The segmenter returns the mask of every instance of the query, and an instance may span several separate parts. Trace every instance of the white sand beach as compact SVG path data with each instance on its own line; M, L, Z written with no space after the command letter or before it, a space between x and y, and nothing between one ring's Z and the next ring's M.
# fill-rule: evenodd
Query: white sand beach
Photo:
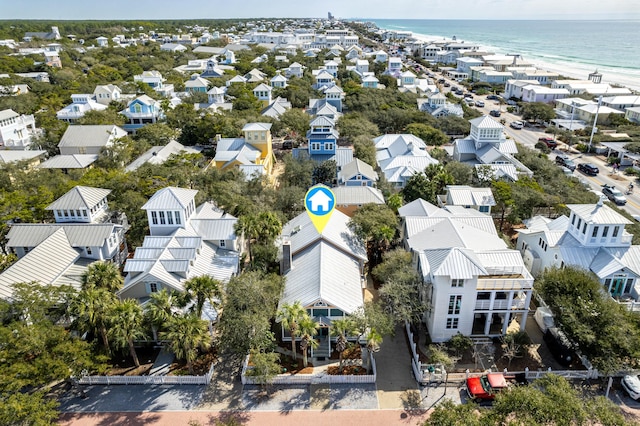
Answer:
M589 74L595 71L596 69L587 65L560 61L554 62L534 57L527 57L523 55L524 59L534 64L537 68L548 71L557 73L566 77L582 80L586 80ZM613 85L624 86L632 90L640 92L640 73L625 73L618 70L601 67L597 69L603 76L602 81ZM422 42L429 43L437 41L462 42L462 40L454 40L447 37L428 35L413 33L413 37L417 40ZM508 53L498 48L491 46L482 46L481 44L480 49L489 52L500 54ZM472 40L467 40L470 44L474 44ZM507 52L510 53L519 53L517 52Z

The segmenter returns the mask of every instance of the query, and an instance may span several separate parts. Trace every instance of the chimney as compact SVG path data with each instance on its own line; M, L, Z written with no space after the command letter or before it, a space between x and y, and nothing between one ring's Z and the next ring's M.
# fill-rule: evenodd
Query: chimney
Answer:
M291 246L290 240L287 239L282 242L282 258L280 266L280 271L281 275L285 274L291 270L292 263L292 259Z

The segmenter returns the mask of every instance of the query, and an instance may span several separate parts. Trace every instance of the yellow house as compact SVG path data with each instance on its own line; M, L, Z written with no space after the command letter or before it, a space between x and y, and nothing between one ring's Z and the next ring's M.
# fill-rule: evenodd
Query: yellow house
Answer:
M259 175L266 175L270 176L275 162L275 158L272 147L272 139L270 131L272 123L248 123L242 129L244 136L243 138L223 138L218 141L216 152L213 162L218 169L225 169L231 167L236 167L243 171L248 177Z

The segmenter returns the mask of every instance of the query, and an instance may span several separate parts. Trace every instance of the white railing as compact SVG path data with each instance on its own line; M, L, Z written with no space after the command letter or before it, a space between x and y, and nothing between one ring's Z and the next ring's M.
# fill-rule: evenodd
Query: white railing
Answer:
M211 381L214 369L213 363L208 372L202 376L113 376L83 376L77 381L81 385L208 385Z
M319 384L339 384L362 383L376 383L377 371L375 359L369 352L372 374L362 375L331 375L324 372L317 374L283 374L277 375L267 382L271 385L296 385ZM247 384L252 385L261 384L259 379L247 374L251 368L248 364L249 358L249 354L245 359L242 370L241 379L243 386Z
M533 288L533 280L526 279L478 279L477 284L477 290L525 290Z

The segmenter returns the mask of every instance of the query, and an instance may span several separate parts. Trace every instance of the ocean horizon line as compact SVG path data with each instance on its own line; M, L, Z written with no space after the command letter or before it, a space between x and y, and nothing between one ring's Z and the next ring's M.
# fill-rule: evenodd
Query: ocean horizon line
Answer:
M517 18L491 19L463 18L419 18L409 17L405 18L401 17L395 18L359 17L336 18L339 20L348 21L392 21L396 20L413 21L462 21L485 22L506 22L510 21L523 22L632 22L640 22L640 16L633 18L626 17L622 18L582 18L564 19L544 18L522 19ZM118 21L125 22L145 20L146 21L195 21L200 20L209 21L238 19L239 20L247 20L264 19L268 20L297 19L327 19L324 17L314 16L304 17L270 17L266 16L260 17L234 17L200 17L196 18L186 17L167 17L159 18L137 17L130 17L121 19L117 18L92 18L70 19L44 18L0 18L0 22L19 21L43 21L48 22L55 21L66 22L89 21Z

